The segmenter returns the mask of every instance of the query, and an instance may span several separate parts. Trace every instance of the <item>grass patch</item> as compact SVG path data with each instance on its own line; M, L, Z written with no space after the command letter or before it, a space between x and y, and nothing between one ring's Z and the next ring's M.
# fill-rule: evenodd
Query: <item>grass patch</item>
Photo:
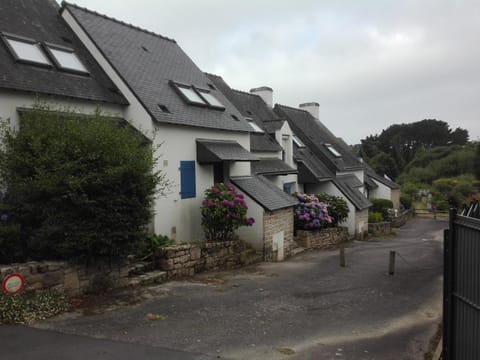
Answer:
M10 296L5 294L0 294L0 324L26 324L31 323L37 320L42 320L62 313L70 309L70 305L65 294L54 290L39 292L26 292L14 296Z

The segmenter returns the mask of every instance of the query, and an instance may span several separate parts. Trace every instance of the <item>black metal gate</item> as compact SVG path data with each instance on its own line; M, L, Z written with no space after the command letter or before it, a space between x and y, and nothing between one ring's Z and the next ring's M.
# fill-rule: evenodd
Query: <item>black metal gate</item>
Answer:
M450 211L450 227L445 233L445 238L444 307L443 342L443 360L480 360L480 219L473 217L473 212L463 211L461 216L454 211Z

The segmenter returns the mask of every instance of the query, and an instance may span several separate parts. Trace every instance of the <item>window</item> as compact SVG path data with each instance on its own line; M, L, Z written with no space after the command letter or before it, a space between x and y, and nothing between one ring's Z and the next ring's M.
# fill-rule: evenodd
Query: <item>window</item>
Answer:
M209 107L215 109L225 110L224 105L212 94L210 90L198 88L192 85L181 84L176 82L170 81L171 86L175 89L180 96L188 103L194 105Z
M208 91L203 90L199 90L200 94L207 102L209 104L214 107L223 108L224 108L223 104L214 96Z
M34 40L14 35L3 34L2 38L3 38L7 46L14 58L18 61L30 63L43 66L51 67L51 64L46 56L42 51L38 43Z
M294 134L293 133L292 138L293 142L299 147L301 148L305 147L304 143Z
M283 188L284 192L290 195L291 195L294 188L295 184L294 182L288 182L290 183L285 183L283 184Z
M196 197L196 190L195 167L195 161L180 161L180 191L181 199L194 198Z
M325 146L330 152L332 154L336 157L341 157L341 154L330 144L325 144Z
M177 86L180 91L190 102L199 104L206 105L206 104L205 100L198 95L192 87Z
M86 68L75 53L73 49L58 46L54 45L46 44L46 48L52 59L57 67L62 70L77 72L81 73L88 74L88 70Z

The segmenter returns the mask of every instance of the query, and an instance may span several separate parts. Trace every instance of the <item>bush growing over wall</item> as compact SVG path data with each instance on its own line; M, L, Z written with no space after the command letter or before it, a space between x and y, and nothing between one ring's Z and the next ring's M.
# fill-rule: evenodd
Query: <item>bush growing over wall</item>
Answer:
M14 247L21 249L23 259L63 259L85 262L101 260L110 261L123 257L130 253L145 235L146 226L151 219L153 202L156 191L163 192L168 183L161 173L153 171L156 160L150 143L146 141L145 137L117 119L107 118L98 111L90 116L81 115L70 111L60 112L52 111L48 105L37 104L32 111L27 112L22 116L19 130L12 129L4 120L0 140L3 145L0 151L0 189L6 189L2 202L9 229L20 229L18 238L23 241ZM4 237L0 241L2 245L13 240ZM9 255L16 260L15 251ZM7 227L0 231L3 237Z
M234 236L234 231L241 226L252 226L255 219L247 217L247 206L242 194L236 192L235 188L229 184L218 183L205 191L205 198L202 204L201 210L202 218L202 226L204 230L206 240L213 241L225 241L232 240Z
M370 199L372 206L369 211L374 212L381 213L383 218L384 219L388 218L389 214L389 210L393 208L393 204L391 200L385 199Z
M368 218L368 222L371 223L377 223L382 221L382 213L378 212L370 212L369 210Z
M400 202L405 208L406 209L410 209L412 206L412 198L410 195L406 194L401 194L400 198Z
M296 229L312 230L324 228L328 226L332 223L332 219L329 214L327 209L327 205L319 200L317 196L299 193L294 194L299 201L299 204L295 206L294 213L294 225Z
M335 196L329 195L325 193L320 194L315 195L319 200L327 205L327 209L332 221L329 225L333 227L337 226L341 223L345 222L348 216L349 212L348 205L345 199Z

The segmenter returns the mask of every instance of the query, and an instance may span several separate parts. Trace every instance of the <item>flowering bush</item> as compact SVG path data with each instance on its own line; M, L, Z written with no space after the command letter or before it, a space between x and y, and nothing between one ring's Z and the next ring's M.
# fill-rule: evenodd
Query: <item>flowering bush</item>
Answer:
M327 206L326 204L319 201L318 198L313 195L309 195L300 193L295 194L300 203L295 208L294 216L295 228L299 229L312 230L326 227L332 223L332 219L328 213Z
M234 234L234 230L241 226L250 226L254 223L254 219L246 216L248 208L242 194L237 193L234 187L229 184L218 183L205 191L205 198L202 204L201 210L202 218L202 226L204 230L206 239L212 241L227 240L231 240Z

